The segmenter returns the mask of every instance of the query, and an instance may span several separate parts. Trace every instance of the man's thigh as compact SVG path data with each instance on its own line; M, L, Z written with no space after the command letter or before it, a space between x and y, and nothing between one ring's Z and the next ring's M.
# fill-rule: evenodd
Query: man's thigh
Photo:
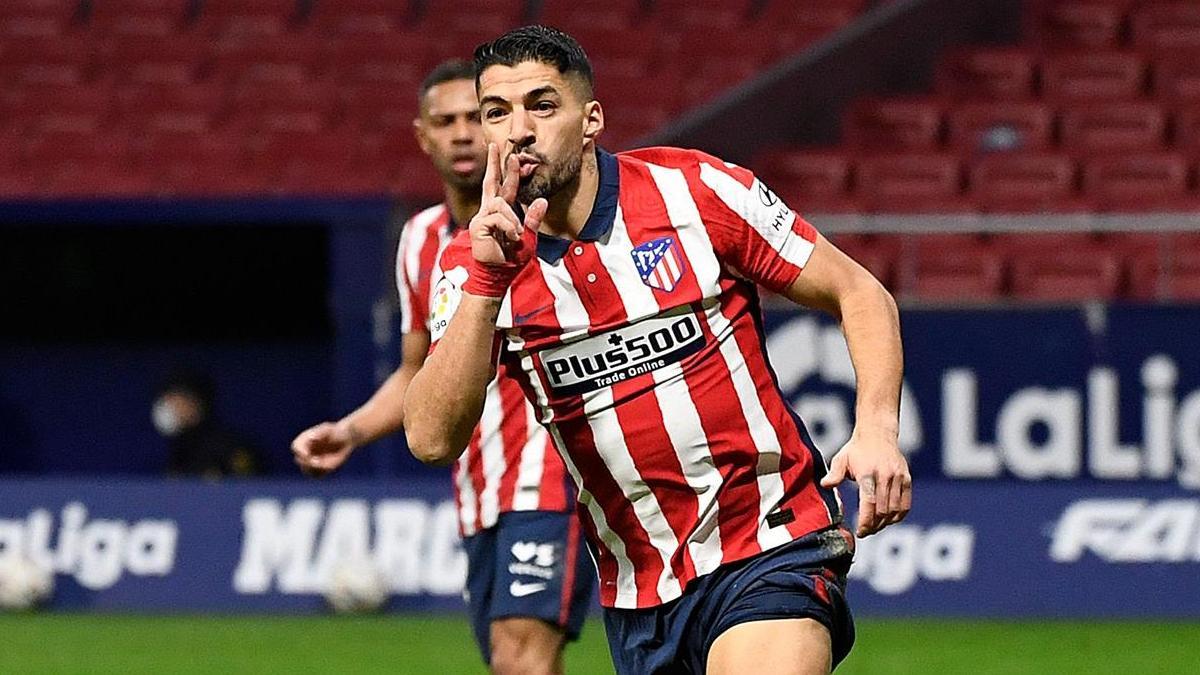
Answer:
M573 514L540 511L504 513L496 527L496 563L490 610L491 621L512 618L537 619L555 628L569 640L577 637L589 605L595 574L583 544L577 519Z
M832 671L832 645L828 629L817 620L801 618L755 621L736 625L721 634L710 647L707 663L707 672L711 675L728 675L752 670L757 675L826 675Z

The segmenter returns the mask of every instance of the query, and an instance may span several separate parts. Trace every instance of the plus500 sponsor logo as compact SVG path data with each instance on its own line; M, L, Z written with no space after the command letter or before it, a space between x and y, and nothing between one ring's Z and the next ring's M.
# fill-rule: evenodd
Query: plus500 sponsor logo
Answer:
M704 340L698 320L694 314L650 318L622 329L594 336L560 347L544 350L541 359L550 384L557 394L572 395L591 391L652 371L679 360L697 351L703 346Z
M35 509L24 519L0 519L0 563L9 556L22 555L47 569L72 577L82 586L91 590L105 590L116 584L126 572L135 576L167 576L175 566L178 529L175 521L151 519L132 522L112 519L90 519L86 506L78 501L64 505L58 519L47 509Z
M1109 563L1169 563L1200 562L1200 501L1185 499L1162 500L1154 502L1141 499L1094 499L1075 502L1066 509L1054 528L1050 554L1053 561L1073 564L1089 554Z
M975 540L974 530L967 525L943 523L926 528L918 525L904 523L893 525L874 535L858 541L855 557L849 576L866 583L878 594L895 595L909 591L921 580L936 582L955 582L967 579L972 569ZM846 522L854 523L849 517Z
M241 556L233 577L234 590L244 594L264 594L273 590L286 594L314 594L324 592L337 565L346 560L372 560L387 579L391 591L398 594L459 595L463 589L467 559L460 546L456 511L451 501L433 505L417 500L381 500L373 504L363 500L343 499L326 504L320 499L297 499L287 502L272 497L249 500L243 508L243 532Z

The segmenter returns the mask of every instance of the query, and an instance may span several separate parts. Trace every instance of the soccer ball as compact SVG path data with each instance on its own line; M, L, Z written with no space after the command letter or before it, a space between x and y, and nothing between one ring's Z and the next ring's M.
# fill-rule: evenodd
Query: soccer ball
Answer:
M358 614L378 611L389 600L390 590L388 580L376 564L368 558L342 560L334 567L325 591L325 599L334 612L341 614Z
M0 560L0 610L7 611L29 610L49 600L54 591L54 577L52 571L23 556L16 555Z

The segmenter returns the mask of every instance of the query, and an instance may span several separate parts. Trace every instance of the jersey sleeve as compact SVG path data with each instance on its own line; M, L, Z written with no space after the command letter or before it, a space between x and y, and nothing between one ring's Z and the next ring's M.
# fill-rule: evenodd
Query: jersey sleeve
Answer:
M431 337L430 354L434 351L438 343L445 333L463 298L463 288L468 278L472 260L472 255L469 234L464 230L453 239L441 254L438 261L430 295L429 310L429 328ZM492 362L496 363L499 358L503 335L497 330L492 345Z
M405 335L415 331L428 331L428 299L421 297L420 271L419 260L416 259L419 253L414 247L414 231L416 226L411 218L402 228L397 251L395 275L401 314L401 333Z
M699 161L691 182L694 195L714 249L719 259L740 274L776 292L786 289L800 274L813 252L817 238L817 231L786 204L767 186L748 170L697 152Z

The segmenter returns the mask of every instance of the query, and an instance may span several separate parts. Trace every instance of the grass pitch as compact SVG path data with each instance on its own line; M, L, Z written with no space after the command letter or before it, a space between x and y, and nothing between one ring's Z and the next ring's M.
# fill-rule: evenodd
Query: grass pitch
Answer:
M0 674L77 673L390 673L431 675L484 673L465 619L456 616L312 617L220 617L36 614L0 615ZM861 620L855 650L838 671L839 675L967 674L1155 674L1200 672L1200 623ZM567 650L568 675L612 674L601 623L593 619L586 627L582 639Z

